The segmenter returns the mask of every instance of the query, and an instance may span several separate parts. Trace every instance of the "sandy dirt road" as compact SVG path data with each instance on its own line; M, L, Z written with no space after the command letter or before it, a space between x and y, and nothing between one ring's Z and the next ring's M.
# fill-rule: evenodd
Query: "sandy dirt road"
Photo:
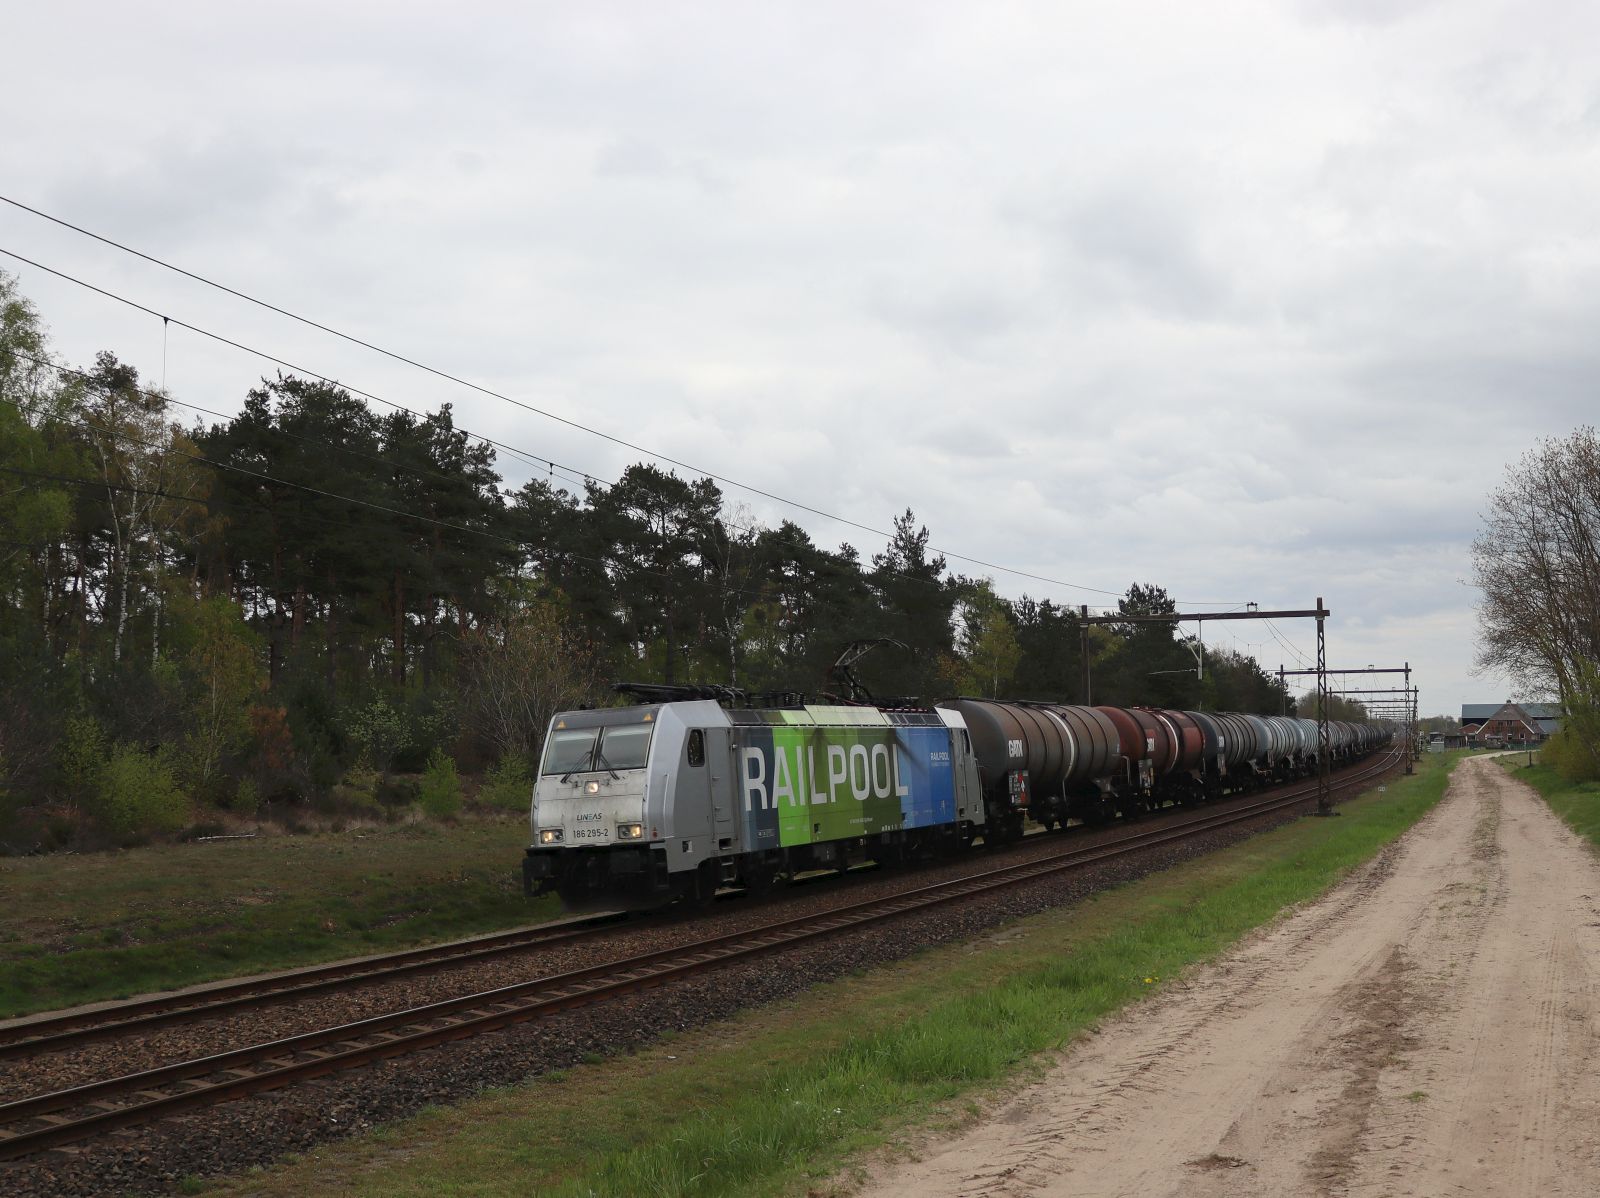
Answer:
M1462 762L1442 803L1396 845L1328 896L1281 921L1065 1053L1059 1065L964 1135L934 1146L918 1161L879 1169L863 1192L899 1196L1270 1196L1600 1195L1600 861L1528 790L1487 759Z

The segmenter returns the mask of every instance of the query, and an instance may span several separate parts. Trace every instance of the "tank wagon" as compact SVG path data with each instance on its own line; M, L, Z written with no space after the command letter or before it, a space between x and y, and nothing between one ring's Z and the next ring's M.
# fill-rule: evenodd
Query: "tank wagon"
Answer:
M1192 804L1316 771L1316 722L1250 715L960 698L916 709L801 704L769 708L739 707L696 698L562 713L552 721L535 785L523 871L528 895L556 891L570 909L655 906L681 898L707 898L725 884L761 891L780 879L866 860L896 863L1021 838L1030 819L1045 829L1140 816L1164 804ZM1387 725L1330 723L1330 749L1336 762L1361 756L1393 738Z

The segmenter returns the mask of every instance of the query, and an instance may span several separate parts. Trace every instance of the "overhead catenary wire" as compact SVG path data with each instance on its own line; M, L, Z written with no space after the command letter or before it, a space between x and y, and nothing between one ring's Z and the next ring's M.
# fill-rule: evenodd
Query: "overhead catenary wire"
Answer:
M167 444L140 437L122 430L111 429L100 423L79 417L69 422L110 436L150 448L157 448L218 469L237 473L257 479L388 514L514 545L519 543L492 533L368 500L333 492L307 484L285 479L233 463L223 462ZM14 400L0 400L21 408ZM172 498L180 497L171 493Z
M159 448L216 468L243 474L264 481L408 519L486 539L520 550L526 550L526 543L488 531L321 489L236 465L135 436L124 431L109 429L96 422L78 418L66 422L149 448ZM210 498L186 496L165 490L139 488L86 477L54 475L5 467L6 472L72 484L161 497L204 505L228 506ZM576 553L561 554L565 558L611 568L626 568L632 572L671 581L671 576L650 568ZM257 510L292 522L304 520L342 524L299 512L285 516L262 503ZM729 587L729 592L742 595L763 595L764 591L746 587ZM14 407L23 408L16 400L0 399Z
M205 508L209 514L243 513L281 518L290 525L312 524L348 528L348 521L297 511L286 517L258 501L250 504L234 502L211 495L203 497L187 495L158 488L146 488L89 477L64 475L0 465L0 473L94 491L110 491L172 500ZM305 567L298 559L288 559L274 564L273 580L280 583L302 583L313 586L326 580ZM18 545L14 547L45 550L57 545L60 541L44 541ZM241 589L267 589L258 581L252 581Z
M502 398L529 411L599 437L634 451L776 502L893 541L894 534L811 506L703 469L665 454L659 454L618 437L463 381L421 365L425 370L497 398ZM154 317L238 350L255 355L290 370L344 389L352 393L387 405L391 402L365 390L175 317L171 317L147 306L0 246L0 253ZM928 547L934 553L982 567L1057 586L1116 597L1116 592L1038 575L935 547ZM395 354L407 364L420 365Z
M892 541L895 534L700 467L552 412L276 305L1 194L0 201L135 257L256 306L460 386L623 447L783 505ZM1074 590L1117 597L1118 592L1040 575L931 545L930 550L938 555L1018 577ZM166 315L0 247L1 253L166 320ZM328 378L172 317L180 327L332 383ZM1197 606L1231 606L1235 601L1184 601ZM347 386L351 391L374 399L378 398Z
M73 377L92 385L99 385L92 376L82 371L30 355L17 353L18 358L67 376ZM450 478L435 471L427 471L382 455L370 455L347 446L335 446L334 448L395 469L429 473L441 478ZM665 579L670 577L662 573L619 562L613 559L604 559L573 553L560 555L572 560L588 562L618 569L626 568ZM225 414L143 388L133 388L134 393L165 403L173 403L183 407L228 419L234 419ZM881 572L887 577L937 587L945 585L941 580L885 569ZM616 483L585 473L581 475L583 485L592 484L602 489L615 487ZM763 531L760 526L744 524L719 516L723 524L749 532ZM499 443L479 436L464 428L459 427L455 430L482 443L498 447ZM751 588L737 588L731 593L760 596L768 594L766 590ZM576 474L576 468L564 466L549 459L539 458L555 469ZM309 439L281 429L273 429L273 434L301 441ZM426 415L401 405L390 405L420 419L426 419ZM219 463L201 458L220 469L235 469L227 463ZM270 480L289 486L299 486L291 481L274 478ZM479 536L491 536L481 530L468 530ZM520 543L497 538L520 548L527 548ZM363 502L352 498L351 502ZM340 384L324 379L334 385Z
M79 417L66 422L151 448L164 449L221 470L244 474L264 481L426 523L494 541L524 553L530 547L524 542L482 529L477 529L398 508L336 493L208 457L135 436L125 431L109 429L99 423ZM559 558L671 581L672 577L666 573L636 564L571 552L561 552ZM17 355L30 361L96 385L100 385L84 372L25 355ZM341 524L301 512L286 515L260 503L257 510L280 519ZM195 499L164 491L143 491L122 485L111 488L123 491L218 505L215 499ZM728 586L725 593L746 597L762 598L771 595L766 588L743 586ZM387 457L360 454L368 459L399 469L414 469ZM146 398L170 402L169 397L147 389L134 387L131 391ZM94 486L105 486L100 480L62 477L57 481ZM939 581L890 571L891 576L938 586ZM25 412L32 412L35 408L10 399L0 400ZM305 440L295 435L276 430L283 435Z
M149 448L157 448L218 469L406 519L497 542L523 553L529 548L525 542L488 531L305 484L196 453L78 416L74 418L58 417L63 422ZM159 488L143 488L100 478L64 475L0 465L0 472L63 484L164 498L213 509L252 510L211 496L194 496ZM635 564L570 552L558 556L611 569L628 569L634 573L671 581L671 575ZM308 521L344 527L346 523L301 512L283 513L258 500L253 511L292 523ZM80 371L31 357L26 359L99 386L98 382ZM45 401L37 399L32 405L0 396L1 401L31 416ZM763 597L768 593L765 589L731 585L726 592L734 595ZM132 387L127 390L147 398L168 402L168 397L147 389ZM386 458L360 453L361 457L395 467L404 467ZM308 578L300 570L292 568L285 572L292 578ZM306 438L284 433L298 441Z
M175 317L169 317L143 304L0 247L0 253L107 298L229 347L260 358L282 368L341 389L398 411L403 411L420 418L425 416L416 410L275 355L191 324ZM556 466L550 459L463 428L459 429L474 439L511 454ZM57 369L54 363L45 363Z
M1309 659L1305 656L1277 630L1270 620L1265 620L1264 622L1277 643L1297 659L1302 667L1308 664Z
M63 272L36 262L1 246L0 252L19 261L130 307L146 314L166 320L180 327L246 353L252 354L283 368L342 389L349 393L419 417L423 415L414 410L378 395L341 381L267 352L241 343L227 337L191 324L174 317L169 318L149 307ZM519 456L532 457L555 468L560 465L551 460L474 432L458 425L458 430L480 442ZM1056 585L1083 590L1094 590L1098 593L1112 595L1116 593L1081 586L1075 584L1024 573L995 565L993 568ZM941 581L890 571L891 575L922 583L937 586L942 585ZM935 553L980 565L988 565L980 560L949 553L930 546ZM863 525L853 525L892 540L892 535ZM584 473L584 482L599 481L594 476ZM750 526L734 525L750 530ZM669 458L662 458L666 461L675 461ZM604 484L612 487L616 484ZM834 519L843 519L829 516Z
M357 458L412 473L429 475L446 481L456 481L452 476L420 466L400 462L392 458L367 453L348 445L332 444L275 427L270 430L272 435L345 453ZM164 388L158 391L146 391L136 388L136 393L203 414L230 421L238 418L238 414L230 414L170 396ZM86 372L18 352L16 358L92 384L96 381Z

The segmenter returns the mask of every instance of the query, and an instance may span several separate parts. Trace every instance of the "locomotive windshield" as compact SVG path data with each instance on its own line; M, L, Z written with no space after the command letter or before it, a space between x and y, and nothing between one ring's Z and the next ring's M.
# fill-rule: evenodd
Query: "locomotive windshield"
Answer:
M597 770L617 771L642 768L646 765L653 724L632 724L621 726L556 730L551 736L545 752L541 773L545 775L560 775Z
M595 728L558 730L551 735L545 751L542 771L543 775L564 774L590 768L599 730Z
M637 725L617 726L604 729L599 748L602 761L597 762L602 769L607 766L616 770L645 768L653 725Z

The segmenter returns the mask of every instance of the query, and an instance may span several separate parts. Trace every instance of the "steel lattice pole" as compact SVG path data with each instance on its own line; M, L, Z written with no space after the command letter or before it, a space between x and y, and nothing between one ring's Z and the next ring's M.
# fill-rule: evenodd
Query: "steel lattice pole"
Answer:
M1318 596L1316 605L1318 709L1317 713L1319 745L1318 750L1318 784L1317 801L1318 813L1322 815L1332 814L1330 771L1330 740L1328 720L1329 692L1326 665L1325 622L1322 597Z

